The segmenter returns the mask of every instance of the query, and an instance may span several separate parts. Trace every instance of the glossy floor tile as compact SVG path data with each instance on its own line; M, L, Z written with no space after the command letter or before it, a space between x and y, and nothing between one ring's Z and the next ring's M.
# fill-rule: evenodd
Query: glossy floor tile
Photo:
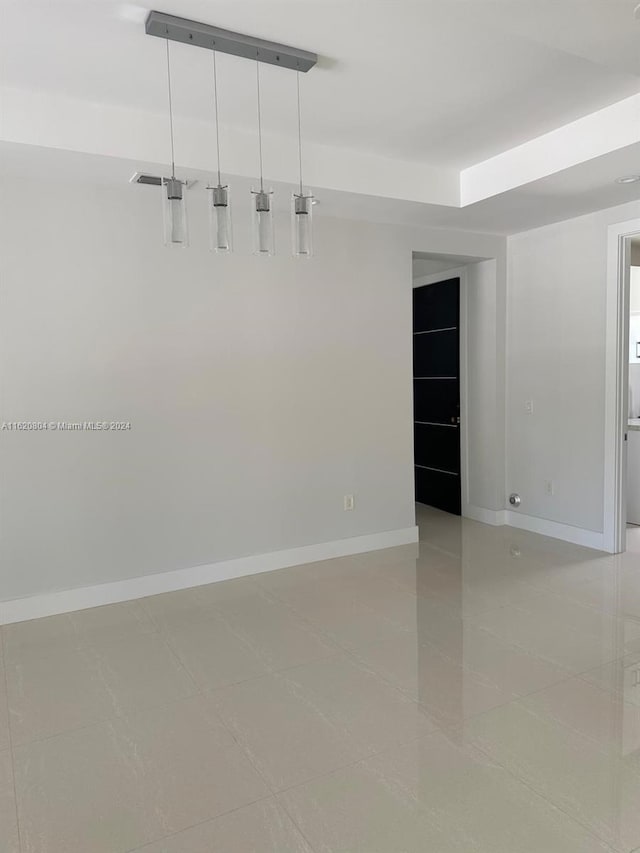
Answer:
M241 578L209 585L187 589L142 599L139 604L158 629L168 628L186 623L209 619L216 612L216 606L243 599L246 595L253 596L258 592L252 578Z
M628 852L637 848L640 837L640 774L637 705L626 709L617 697L601 697L595 707L582 706L581 701L590 694L583 689L586 682L577 679L561 691L557 687L464 722L464 737L553 805L617 850Z
M395 853L630 853L640 848L640 536L631 539L629 552L614 557L524 531L486 526L418 506L420 544L312 564L2 628L0 650L0 852L5 853Z
M391 745L416 739L435 728L419 706L380 678L343 654L212 693L210 698L219 715L275 790L282 790L380 751Z
M338 728L344 731L348 738L361 747L364 754L374 754L394 745L416 739L436 728L429 721L423 710L400 691L388 684L375 673L345 655L341 655L329 659L288 670L283 676L293 687L298 695Z
M231 853L235 851L243 853L314 853L284 809L275 799L269 798L239 809L141 848L132 853L200 853Z
M20 853L17 813L16 808L12 761L9 751L0 752L0 841L2 845L2 850L8 853Z
M316 850L367 853L384 853L388 851L458 853L474 850L510 853L602 853L608 848L587 831L551 805L478 750L457 743L454 737L435 734L414 743L387 751L356 765L312 781L285 793L281 799Z
M110 702L106 685L97 677L90 661L84 650L76 648L39 648L35 646L26 646L7 658L7 690L12 738L18 743L37 740L95 723L103 719Z
M604 666L596 668L582 674L581 678L606 690L621 694L626 701L640 706L640 653L633 653Z
M348 733L319 711L295 685L279 673L212 692L210 696L212 706L243 748L274 791L282 790L351 763L363 757L363 748L350 737Z
M16 793L23 851L112 853L130 850L261 799L269 794L268 788L226 729L214 718L202 696L32 743L15 749Z
M18 744L40 739L88 725L111 717L163 704L195 694L197 687L162 637L155 633L121 633L117 627L110 635L103 634L91 635L81 646L50 649L27 645L14 649L7 659L6 672L13 742Z
M180 624L174 623L172 627L165 630L164 635L167 643L200 689L204 690L239 683L265 674L268 670L262 659L241 638L237 636L217 614L213 614L211 619L191 621L188 617Z
M281 670L326 657L336 652L336 647L303 620L284 605L262 594L256 594L239 600L226 602L220 609L221 617L235 634L239 637L270 670Z
M6 685L6 680L4 664L2 652L2 640L0 637L0 752L8 750L10 745L9 734L9 722L8 701Z

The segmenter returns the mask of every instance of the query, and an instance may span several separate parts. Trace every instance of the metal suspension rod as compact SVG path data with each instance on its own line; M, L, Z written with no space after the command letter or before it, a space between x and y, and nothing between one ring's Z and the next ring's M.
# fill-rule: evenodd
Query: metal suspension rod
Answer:
M264 191L263 176L263 160L262 137L261 112L260 72L260 66L258 58L256 62L257 98L258 135L259 141L259 151L260 173L260 187L262 193Z
M298 136L299 160L300 195L303 196L303 176L302 145L301 122L301 110L300 87L300 73L298 69L296 77L297 79L297 99L298 121Z
M172 99L171 74L169 40L167 37L166 44L167 74L168 86L168 99L169 115L170 133L171 155L171 164L172 178L175 178L175 156L174 133L173 118Z
M215 114L216 130L217 163L218 185L221 186L220 150L219 120L218 107L217 69L216 64L216 52L213 50L213 69L214 91Z

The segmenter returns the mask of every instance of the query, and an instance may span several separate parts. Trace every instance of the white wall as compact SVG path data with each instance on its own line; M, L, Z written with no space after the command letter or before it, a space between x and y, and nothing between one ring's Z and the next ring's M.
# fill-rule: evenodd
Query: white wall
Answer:
M521 513L600 533L603 529L604 414L605 384L605 304L608 225L640 215L640 201L519 234L508 239L509 269L508 279L507 492L516 491L522 496ZM545 494L544 480L553 480L556 494ZM525 414L526 400L534 401L533 415Z
M162 248L158 191L149 188L68 183L7 180L2 187L0 353L2 393L0 421L131 420L131 432L0 432L0 566L0 600L108 582L233 558L406 527L413 525L411 250L500 255L500 277L504 280L505 239L437 230L423 231L318 217L316 223L317 256L308 263L288 256L288 221L279 221L279 257L266 259L249 256L243 205L237 204L235 230L237 253L229 257L211 256L206 249L204 192L191 191L192 249L175 251ZM356 511L343 512L343 494L356 494Z
M414 281L419 278L455 268L457 265L449 260L425 259L420 258L413 258L413 275Z
M505 306L504 290L499 286L496 260L488 260L467 266L467 384L468 503L473 507L499 511L504 507L505 491L505 332L504 328Z

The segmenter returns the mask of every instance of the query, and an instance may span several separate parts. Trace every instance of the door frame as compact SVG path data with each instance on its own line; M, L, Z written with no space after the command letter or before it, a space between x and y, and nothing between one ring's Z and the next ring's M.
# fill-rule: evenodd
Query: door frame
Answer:
M455 278L459 278L460 282L459 297L459 338L460 354L459 363L460 413L461 420L460 427L460 476L461 498L461 517L470 517L468 510L470 504L468 474L469 469L468 424L468 384L467 367L468 345L467 334L468 322L467 299L467 267L463 266L424 276L418 277L412 281L412 288L433 284Z
M629 342L631 238L640 234L640 219L632 219L609 226L608 239L606 300L605 383L605 406L604 489L603 546L606 551L616 554L626 549L626 465L627 455L626 440L628 413L628 350Z

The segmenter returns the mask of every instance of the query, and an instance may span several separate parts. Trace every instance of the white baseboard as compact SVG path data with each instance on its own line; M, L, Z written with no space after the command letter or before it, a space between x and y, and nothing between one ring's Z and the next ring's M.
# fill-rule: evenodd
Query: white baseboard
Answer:
M463 508L462 515L467 518L494 526L501 526L506 524L506 511L502 510L498 511L491 510L473 505L467 504Z
M137 577L120 581L0 602L0 625L18 622L131 600L153 595L308 563L409 544L417 543L419 539L418 527L407 528L246 557L184 569Z
M483 523L496 526L507 525L516 528L525 530L598 550L605 550L604 535L601 533L532 516L509 510L494 511L472 505L464 505L463 510L463 516Z
M605 550L603 533L585 529L507 510L504 514L506 525L555 538L598 550Z

